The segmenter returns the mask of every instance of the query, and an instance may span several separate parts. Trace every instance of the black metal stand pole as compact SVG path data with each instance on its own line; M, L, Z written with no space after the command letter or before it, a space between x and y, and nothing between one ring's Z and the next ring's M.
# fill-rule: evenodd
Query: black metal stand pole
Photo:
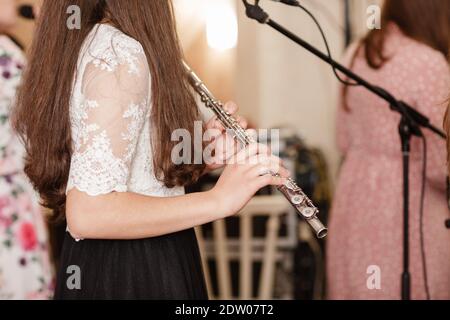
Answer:
M403 166L403 270L401 278L401 294L402 300L410 300L410 283L409 258L409 175L410 153L410 142L412 135L411 128L406 119L403 116L399 125L399 133L401 138Z

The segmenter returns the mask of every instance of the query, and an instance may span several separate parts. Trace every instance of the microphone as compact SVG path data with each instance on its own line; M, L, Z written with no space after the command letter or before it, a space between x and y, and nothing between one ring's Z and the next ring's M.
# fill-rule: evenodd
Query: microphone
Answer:
M300 5L299 1L295 0L273 0L271 1L278 2L291 6L298 6Z
M18 12L21 17L30 20L34 20L35 18L33 7L30 5L22 5L18 7Z
M445 224L446 228L449 229L450 229L450 219L446 221Z

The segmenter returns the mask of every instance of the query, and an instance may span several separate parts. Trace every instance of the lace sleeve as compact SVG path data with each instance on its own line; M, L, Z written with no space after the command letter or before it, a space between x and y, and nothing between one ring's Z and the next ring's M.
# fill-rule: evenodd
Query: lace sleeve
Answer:
M67 190L75 188L92 196L114 192L127 192L127 185L130 174L130 167L136 151L138 140L146 119L149 115L150 83L149 70L145 55L141 52L133 54L129 54L122 59L94 60L87 64L82 75L81 84L81 97L77 105L71 107L71 115L73 142L73 152Z

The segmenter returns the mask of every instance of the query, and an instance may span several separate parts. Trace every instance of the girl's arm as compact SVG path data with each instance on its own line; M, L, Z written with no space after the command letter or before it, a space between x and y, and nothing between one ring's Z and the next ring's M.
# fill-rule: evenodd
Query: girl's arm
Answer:
M154 237L179 231L224 217L223 209L218 208L218 200L211 192L199 193L170 198L162 198L152 197L131 193L111 193L106 195L91 197L77 190L73 190L68 194L66 214L69 230L74 238L91 239L134 239Z
M103 239L134 239L154 237L179 231L227 217L236 213L243 207L260 188L269 185L279 185L285 183L285 178L289 176L289 172L280 166L280 158L266 155L266 150L259 145L253 145L240 152L237 156L239 164L231 164L227 165L217 184L211 191L167 198L152 197L131 193L119 193L115 192L98 196L90 196L83 192L74 189L69 192L67 198L66 214L69 230L74 238ZM267 175L261 175L269 171L280 173L282 177L278 178Z

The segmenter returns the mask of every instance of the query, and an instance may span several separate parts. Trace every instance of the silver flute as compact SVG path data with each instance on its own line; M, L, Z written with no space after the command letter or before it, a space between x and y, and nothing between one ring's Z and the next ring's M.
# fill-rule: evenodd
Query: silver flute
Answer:
M201 100L207 108L211 109L225 128L231 131L235 138L241 145L246 146L256 142L237 121L233 116L224 110L223 103L216 99L203 82L187 64L183 61L184 66L188 74L189 82L194 89L200 96ZM319 210L297 184L293 179L287 179L287 182L283 185L278 187L278 190L282 193L295 209L298 214L305 219L308 224L313 228L318 238L324 238L327 234L327 229L317 217ZM279 174L273 174L277 176Z

